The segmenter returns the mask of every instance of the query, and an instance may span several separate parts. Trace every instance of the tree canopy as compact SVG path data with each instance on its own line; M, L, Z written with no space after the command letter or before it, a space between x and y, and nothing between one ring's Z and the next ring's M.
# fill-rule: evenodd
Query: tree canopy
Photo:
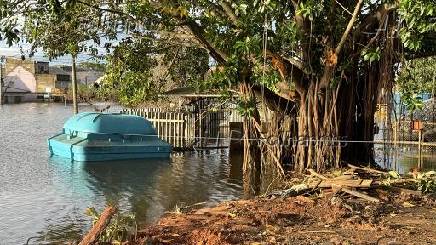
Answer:
M426 57L428 58L423 58L404 61L403 66L401 69L396 82L397 89L401 96L402 101L408 108L410 110L420 109L422 106L422 99L419 94L425 93L429 93L434 96L436 92L436 57Z

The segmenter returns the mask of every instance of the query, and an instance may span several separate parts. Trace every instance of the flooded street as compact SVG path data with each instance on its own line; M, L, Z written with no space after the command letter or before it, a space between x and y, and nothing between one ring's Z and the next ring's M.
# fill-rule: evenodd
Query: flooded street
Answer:
M100 212L108 203L121 207L121 211L135 214L139 224L154 222L166 212L175 210L176 207L186 206L202 202L212 205L225 200L237 199L242 196L241 166L230 166L228 150L213 150L172 154L171 159L157 160L115 161L110 162L88 163L72 162L68 159L49 156L46 139L60 131L66 119L72 115L71 107L66 107L61 104L51 104L33 103L29 104L3 105L0 109L0 244L24 244L31 237L31 244L55 244L77 239L90 227L91 218L85 215L85 210L90 207L94 207ZM389 166L403 173L416 166L417 158L415 151L401 151L395 158L389 157ZM423 160L423 169L435 169L436 165L434 155L424 151ZM385 150L379 146L375 147L377 160L382 164ZM81 111L92 111L93 107L81 107ZM240 155L233 156L234 162L241 162ZM112 112L119 112L114 108Z
M144 160L97 163L80 163L57 157L49 157L47 146L47 138L59 132L66 119L72 115L71 108L60 104L35 104L3 105L0 110L0 244L25 244L27 239L33 237L31 244L39 239L43 243L66 241L76 238L90 226L91 219L84 214L87 207L96 207L100 212L107 203L118 205L123 211L134 213L140 223L153 222L165 212L173 210L177 206L183 206L201 202L215 204L223 200L236 199L242 195L240 175L229 165L227 150L215 150L173 154L169 160ZM80 110L92 110L92 107L85 107Z

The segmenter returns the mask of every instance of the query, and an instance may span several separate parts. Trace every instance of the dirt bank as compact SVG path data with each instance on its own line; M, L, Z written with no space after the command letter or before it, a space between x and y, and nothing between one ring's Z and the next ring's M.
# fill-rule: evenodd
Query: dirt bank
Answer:
M259 198L252 200L243 200L224 203L212 208L205 208L184 213L172 213L165 216L156 224L140 229L136 244L256 244L406 244L436 244L436 202L433 197L420 195L416 192L395 189L383 190L369 190L371 196L378 198L383 202L375 203L352 197L347 194L340 194L332 190L319 192L308 196Z

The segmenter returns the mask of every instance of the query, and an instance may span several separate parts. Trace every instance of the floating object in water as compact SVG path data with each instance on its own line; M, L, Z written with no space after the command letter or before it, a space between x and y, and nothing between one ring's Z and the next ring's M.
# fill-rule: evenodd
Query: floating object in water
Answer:
M68 119L64 125L63 132L48 139L49 150L51 154L69 158L75 161L99 161L148 158L168 158L171 151L171 146L159 138L150 122L144 118L136 116L117 114L94 113L87 112L80 113Z

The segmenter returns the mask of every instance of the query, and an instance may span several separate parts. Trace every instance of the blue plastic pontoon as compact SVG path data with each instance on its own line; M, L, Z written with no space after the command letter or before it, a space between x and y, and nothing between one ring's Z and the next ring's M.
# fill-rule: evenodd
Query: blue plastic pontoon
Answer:
M167 143L159 139L151 123L142 117L119 114L92 113L87 112L80 113L70 118L64 125L63 132L49 139L48 142L49 150L51 154L69 158L75 161L100 161L130 159L153 158L168 158L171 151L171 146Z

